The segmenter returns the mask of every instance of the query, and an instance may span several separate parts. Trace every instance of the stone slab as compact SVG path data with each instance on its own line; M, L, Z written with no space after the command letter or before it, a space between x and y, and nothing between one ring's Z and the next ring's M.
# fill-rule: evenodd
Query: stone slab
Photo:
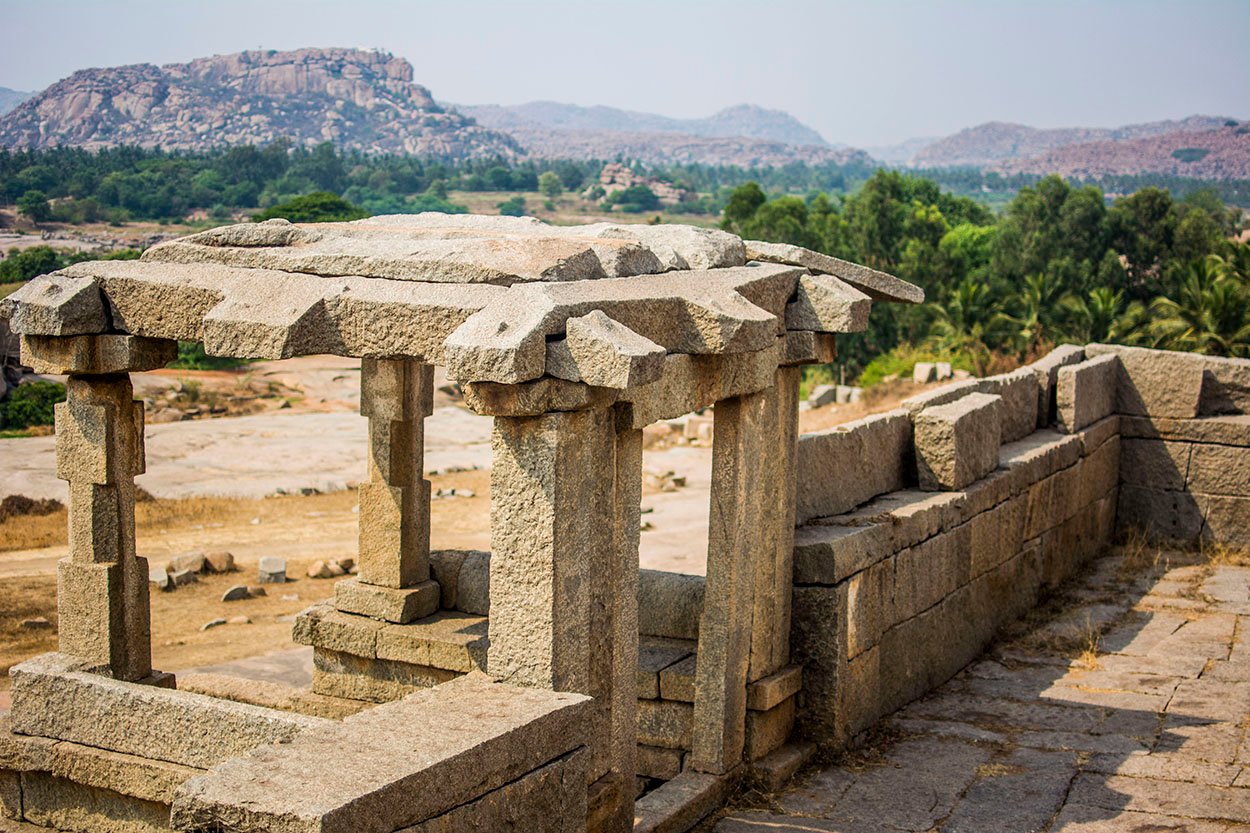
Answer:
M801 525L814 518L841 514L877 496L913 485L915 476L911 422L905 410L895 410L825 430L800 435L797 461L797 482L802 485L797 492L797 523Z
M795 532L794 563L794 582L798 585L834 585L884 559L892 553L890 527L884 524L864 523L857 525L832 525L837 519L832 517L827 524L813 524L798 527Z
M244 753L262 744L287 741L306 730L324 727L329 721L153 686L117 681L90 672L80 662L60 654L44 654L12 668L12 731L74 742L106 750L201 768Z
M1120 371L1119 358L1111 353L1079 363L1059 368L1056 391L1057 424L1065 433L1075 433L1114 413L1116 404L1116 392Z
M405 624L427 617L438 610L441 592L438 584L431 580L411 587L393 588L363 583L357 579L342 579L335 584L335 605L340 611L357 614L392 623Z
M99 287L93 279L54 273L36 278L0 302L0 318L8 318L12 332L21 335L65 337L109 332L109 319Z
M178 792L170 817L174 827L201 829L217 824L245 833L387 833L424 822L481 797L582 747L589 699L581 695L520 688L492 682L483 675L473 674L302 734L289 743L268 746L216 766L205 775L188 781Z
M747 259L765 262L790 264L807 268L815 272L832 275L868 294L873 299L890 302L921 303L925 297L922 289L885 273L794 245L749 240L745 242Z
M1194 354L1115 345L1091 344L1085 347L1086 355L1091 358L1109 354L1118 356L1121 367L1117 389L1117 413L1130 415L1190 419L1199 416L1205 366L1205 358Z
M172 340L136 337L129 335L88 335L57 337L32 335L22 337L22 361L38 373L58 374L103 375L130 372L144 372L162 368L177 358L177 345Z

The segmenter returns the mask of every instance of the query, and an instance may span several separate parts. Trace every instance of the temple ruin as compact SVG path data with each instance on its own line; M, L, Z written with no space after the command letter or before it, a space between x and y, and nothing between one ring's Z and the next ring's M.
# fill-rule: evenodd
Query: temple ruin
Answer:
M70 483L70 554L58 569L59 650L14 667L12 716L0 723L0 816L57 830L313 833L450 833L454 831L688 831L747 780L776 787L818 746L837 749L882 716L940 684L976 656L1002 623L1021 614L1131 524L1168 539L1250 546L1250 362L1103 345L1067 346L1013 373L956 382L860 422L798 436L800 366L833 360L837 335L866 329L872 302L919 303L924 293L895 277L806 250L681 225L552 227L528 218L423 214L305 226L278 220L216 229L152 247L140 261L89 262L37 279L3 302L28 366L69 378L56 418L58 476ZM143 415L127 374L167 365L179 340L202 342L209 355L275 359L323 352L362 359L361 412L368 418L369 466L360 494L359 572L297 618L295 640L315 649L313 696L350 705L337 715L182 691L173 675L151 668L147 565L134 544L134 477L144 472ZM712 406L715 419L706 578L638 570L643 427ZM430 483L423 478L423 421L432 411L433 365L461 383L470 409L492 417L491 552L430 551Z

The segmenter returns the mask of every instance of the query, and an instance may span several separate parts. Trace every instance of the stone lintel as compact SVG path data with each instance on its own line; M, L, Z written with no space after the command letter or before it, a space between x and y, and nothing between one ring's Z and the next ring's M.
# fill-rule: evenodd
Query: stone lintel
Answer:
M109 332L110 324L104 301L95 280L91 278L75 277L60 272L39 277L0 302L0 317L9 317L12 331L22 335L56 336L60 337Z
M148 371L162 368L177 358L177 343L171 340L147 338L128 335L101 335L48 336L36 335L23 335L21 341L22 361L40 374L101 375Z

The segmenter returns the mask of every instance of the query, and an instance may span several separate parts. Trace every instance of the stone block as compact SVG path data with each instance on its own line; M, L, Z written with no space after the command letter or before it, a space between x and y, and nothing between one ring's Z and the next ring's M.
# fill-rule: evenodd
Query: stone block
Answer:
M519 688L491 682L481 674L473 674L306 732L287 743L276 744L222 764L183 785L174 801L170 825L187 830L223 826L274 833L387 833L429 821L487 795L583 746L589 698L575 694ZM585 772L576 785L585 796Z
M702 576L695 576L660 570L643 569L639 571L638 597L639 633L650 636L693 640L699 637L699 619L702 613L706 579Z
M912 380L914 384L926 384L937 380L936 365L931 362L917 362L913 368L913 375Z
M107 332L110 328L109 319L99 288L94 279L53 273L35 279L0 302L0 318L8 318L11 329L15 334L63 337Z
M166 804L138 799L41 772L28 772L21 775L23 817L29 823L54 830L78 833L160 833L168 830L169 812Z
M0 769L0 819L9 819L16 820L21 818L22 812L20 777L18 772L6 769Z
M405 625L388 624L377 631L376 654L379 659L397 660L461 673L485 669L489 642L487 636L488 621L484 617L450 611L441 611L422 620Z
M550 375L573 382L583 382L589 385L614 389L632 388L658 380L662 374L666 352L664 348L630 330L599 311L593 311L583 316L569 319L566 324L566 338L561 341L552 341L547 343L546 372Z
M637 698L642 699L655 699L660 697L660 674L663 670L692 656L696 647L693 641L666 639L645 636L640 640L637 680Z
M1164 490L1122 483L1120 487L1117 516L1117 527L1121 529L1138 529L1155 539L1185 543L1196 543L1202 531L1204 523L1202 510L1195 496L1182 492Z
M894 558L892 607L888 608L880 621L880 634L896 623L912 618L935 605L967 583L970 569L969 556L972 529L970 524L964 524L900 552Z
M836 335L807 331L787 330L782 358L782 363L786 365L819 364L829 364L837 358Z
M418 479L415 485L392 485L386 482L373 481L362 484L359 489L360 508L359 523L359 575L363 581L397 589L419 584L427 580L429 575L428 558L429 543L430 487L428 481ZM377 452L376 439L372 444ZM392 426L405 423L387 423Z
M1088 456L1083 459L1082 468L1078 486L1079 492L1078 502L1082 505L1087 505L1101 499L1114 489L1118 483L1121 464L1121 440L1119 436L1112 436Z
M177 343L171 340L144 338L127 335L84 335L61 337L31 335L22 337L22 361L38 373L84 375L105 375L156 370L172 362L177 356Z
M1050 429L1043 429L1024 439L1004 445L999 451L999 465L1009 471L1016 478L1013 490L1017 493L1027 490L1034 484L1060 470L1075 464L1081 455L1083 446L1080 437L1075 435L1064 435Z
M836 711L837 698L840 694L839 671L845 663L845 588L823 587L795 587L793 591L791 637L793 662L803 667L804 722L813 737L832 736L839 723Z
M385 703L400 699L416 691L431 688L454 679L463 673L411 662L380 658L365 658L317 647L314 651L314 661L312 689L316 695L375 703Z
M1191 450L1185 485L1190 491L1214 495L1250 497L1250 447L1235 447L1211 444L1194 444Z
M1200 415L1226 414L1250 414L1250 359L1240 358L1225 358L1207 357L1206 359L1200 405Z
M670 665L659 672L660 698L667 701L676 701L690 703L695 702L695 681L696 657L692 655L680 661Z
M745 753L747 760L754 761L764 757L782 746L789 737L794 724L797 698L790 697L767 711L748 711L746 722L746 744Z
M869 314L872 302L868 295L832 276L816 274L800 275L793 300L785 307L785 325L787 329L831 333L860 332L867 328Z
M1194 354L1114 345L1091 344L1086 346L1086 355L1092 357L1113 354L1119 357L1121 370L1117 387L1117 412L1121 414L1190 419L1199 416L1205 366L1205 358Z
M1250 446L1250 414L1206 417L1192 420L1127 416L1120 418L1122 437L1127 438L1155 439L1202 443L1215 443L1238 446Z
M286 560L275 556L264 556L259 560L258 571L258 580L259 584L274 583L283 583L287 582L286 569Z
M241 755L262 744L289 740L304 730L324 725L327 721L159 687L118 681L92 673L81 662L61 654L46 654L12 668L13 730L18 733L66 740L102 749L205 769L226 758Z
M639 745L637 749L637 774L644 777L668 781L681 773L683 760L685 753L681 750L643 745Z
M440 607L445 610L458 610L459 578L462 565L472 551L464 550L439 550L430 553L430 563L431 577L440 585Z
M750 684L747 690L747 710L768 711L798 693L802 687L802 667L795 665L790 665L771 675Z
M1250 498L1213 495L1195 495L1194 499L1204 519L1202 534L1204 541L1218 543L1237 549L1250 550L1250 525L1245 521L1250 515Z
M981 393L1000 396L1002 400L1001 413L1002 442L1011 442L1027 436L1036 430L1037 406L1039 395L1036 375L1026 367L1011 372L987 377L976 381L976 390Z
M1124 484L1145 487L1153 489L1180 490L1186 488L1193 446L1189 444L1164 441L1129 439L1121 442L1121 456L1120 479Z
M1027 505L1025 499L1017 497L1006 501L972 518L968 524L970 539L969 553L970 559L970 577L975 578L995 568L1016 555L1021 545Z
M797 463L798 501L797 522L801 525L814 518L841 514L876 496L904 488L915 483L915 466L912 437L912 425L906 411L895 410L825 430L800 436Z
M1083 347L1075 345L1060 345L1042 358L1026 367L1033 371L1038 383L1038 401L1037 428L1045 428L1055 420L1057 378L1059 369L1064 366L1081 362L1085 359L1085 352Z
M343 613L334 608L332 604L324 603L309 607L297 616L292 632L292 638L295 643L370 658L376 657L379 635L385 626L383 622L366 617Z
M794 583L801 585L833 585L887 557L891 552L890 526L884 524L867 523L863 525L843 526L808 525L796 528L794 555Z
M354 578L340 580L335 586L335 605L340 611L357 614L384 621L402 624L426 617L438 610L440 597L440 588L435 581L426 581L411 587L393 588L367 584Z
M151 674L149 580L147 559L128 557L116 563L84 564L65 559L58 562L57 582L58 634L59 647L62 652L94 665L105 666L119 680L140 680Z
M663 748L689 750L692 744L693 732L694 706L689 703L660 700L639 700L637 709L638 729L638 743Z
M828 384L814 386L808 395L807 402L814 407L819 407L835 403L837 394L837 389L835 385Z
M916 457L921 488L931 490L960 490L997 467L1001 440L1002 397L985 394L970 394L955 402L923 409L915 418Z
M1113 354L1106 354L1081 363L1062 367L1058 370L1056 392L1057 424L1065 433L1075 433L1114 413L1116 404L1116 392L1120 371L1119 358Z
M852 576L846 581L846 623L847 659L851 659L876 644L882 632L892 624L895 616L895 559L891 558L879 562Z
M921 288L884 273L859 265L794 245L749 240L745 242L747 260L801 266L817 273L832 275L867 294L872 299L891 302L920 303L924 301L924 292Z

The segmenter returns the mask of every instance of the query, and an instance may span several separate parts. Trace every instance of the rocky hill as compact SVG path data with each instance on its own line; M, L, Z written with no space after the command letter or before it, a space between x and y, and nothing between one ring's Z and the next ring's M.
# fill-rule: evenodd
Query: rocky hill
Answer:
M302 49L288 52L252 51L157 67L149 64L79 71L24 102L0 119L0 145L42 148L59 144L95 148L124 144L195 150L246 143L263 144L283 137L306 146L330 140L343 147L382 152L398 152L450 159L517 156L521 149L511 137L476 124L471 118L439 107L426 88L413 82L413 67L405 60L380 51L342 49Z
M1169 134L1207 131L1224 126L1231 119L1211 116L1192 116L1185 119L1130 125L1117 128L1079 128L1039 129L1024 125L1001 122L991 122L967 129L934 142L916 153L910 163L917 167L986 167L1009 160L1036 157L1056 149L1072 145L1098 143L1103 144L1142 139Z
M1109 140L1068 145L1031 158L1006 160L991 168L1006 173L1057 173L1065 177L1090 178L1121 174L1155 173L1214 180L1250 179L1250 122L1197 132L1177 131L1160 135L1119 141Z
M746 138L799 146L829 147L821 135L788 113L747 104L726 108L706 118L681 119L602 106L583 106L547 101L537 101L519 105L496 105L462 106L456 107L485 126L505 131L540 128L596 132L631 133L669 133L718 138Z
M5 87L0 87L0 116L16 108L19 104L33 96L33 93L15 90Z

